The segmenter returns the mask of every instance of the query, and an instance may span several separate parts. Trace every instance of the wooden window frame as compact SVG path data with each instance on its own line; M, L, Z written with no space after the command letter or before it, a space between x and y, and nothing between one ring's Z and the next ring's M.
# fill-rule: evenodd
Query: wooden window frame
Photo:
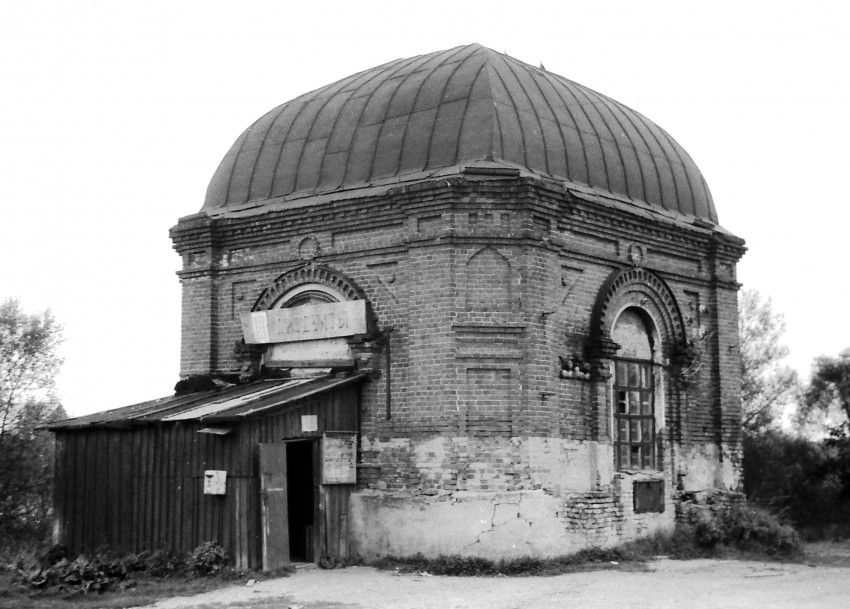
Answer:
M655 377L653 361L624 358L615 358L614 363L613 386L613 435L616 466L618 470L647 470L658 471L656 444Z

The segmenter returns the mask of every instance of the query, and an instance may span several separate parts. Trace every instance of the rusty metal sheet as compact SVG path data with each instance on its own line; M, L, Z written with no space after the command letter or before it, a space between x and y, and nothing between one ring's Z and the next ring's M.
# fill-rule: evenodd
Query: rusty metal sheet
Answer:
M634 510L636 513L647 512L664 512L665 507L664 502L664 480L643 480L633 482L633 494Z

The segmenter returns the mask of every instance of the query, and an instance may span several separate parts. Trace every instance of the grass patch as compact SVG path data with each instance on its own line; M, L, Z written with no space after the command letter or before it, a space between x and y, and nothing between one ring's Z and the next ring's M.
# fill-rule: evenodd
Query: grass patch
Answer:
M160 578L146 575L133 575L131 587L98 593L85 594L79 591L63 590L34 590L21 584L17 574L4 569L0 574L0 609L73 609L78 607L86 609L116 609L149 605L162 599L203 593L233 584L235 580L222 577L208 578L179 576L179 577Z
M624 547L615 548L588 548L575 553L551 558L521 557L496 561L480 557L452 555L441 555L435 558L427 558L421 554L405 557L384 556L370 564L376 568L404 573L427 573L433 575L460 576L551 576L575 572L604 569L637 570L645 569L645 560L640 559Z
M805 562L811 566L822 566L831 567L850 568L850 540L844 539L842 540L827 540L807 543L805 547Z

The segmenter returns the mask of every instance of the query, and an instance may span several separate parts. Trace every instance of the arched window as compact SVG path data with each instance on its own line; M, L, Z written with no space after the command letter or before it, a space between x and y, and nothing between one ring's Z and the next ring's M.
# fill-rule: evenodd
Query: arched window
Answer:
M285 293L274 303L272 308L292 308L296 307L329 303L339 302L345 299L343 295L335 290L321 284L315 283L307 283L295 287Z
M615 458L618 469L642 470L658 468L655 437L656 425L655 383L653 362L655 358L657 341L652 321L643 310L630 306L621 312L614 325L611 337L620 347L614 360L614 379L613 383L614 405L613 413Z

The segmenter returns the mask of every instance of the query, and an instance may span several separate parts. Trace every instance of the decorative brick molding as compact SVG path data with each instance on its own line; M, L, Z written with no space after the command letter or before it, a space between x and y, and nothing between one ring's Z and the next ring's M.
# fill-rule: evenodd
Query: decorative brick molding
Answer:
M343 274L327 266L321 265L307 264L283 274L261 293L251 310L258 311L271 309L278 301L284 295L293 288L308 283L324 285L338 292L347 300L367 300L365 294L353 281Z
M591 315L590 334L586 347L588 358L594 361L609 359L615 354L619 347L611 338L612 328L618 314L627 307L637 307L647 312L654 321L660 335L662 346L662 356L667 359L674 358L687 346L685 327L680 309L672 291L662 279L654 273L643 268L636 267L615 271L609 276L598 293L597 299Z

